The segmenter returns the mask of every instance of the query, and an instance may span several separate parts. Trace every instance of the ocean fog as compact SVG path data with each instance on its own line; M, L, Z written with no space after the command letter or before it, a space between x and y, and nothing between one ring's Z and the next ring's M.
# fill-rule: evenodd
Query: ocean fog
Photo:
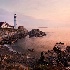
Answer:
M43 37L36 37L38 38L34 37L30 38L27 36L26 38L18 40L18 41L15 45L15 46L22 47L22 49L35 49L37 51L43 51L52 50L54 46L56 43L57 42L62 42L66 44L64 45L70 45L70 28L44 28L46 29L43 28L39 29L45 32L46 32L47 35Z

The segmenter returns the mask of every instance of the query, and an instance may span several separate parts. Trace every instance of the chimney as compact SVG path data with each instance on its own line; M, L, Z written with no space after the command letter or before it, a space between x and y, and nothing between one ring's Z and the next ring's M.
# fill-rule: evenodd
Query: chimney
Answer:
M16 29L16 14L14 14L14 29Z

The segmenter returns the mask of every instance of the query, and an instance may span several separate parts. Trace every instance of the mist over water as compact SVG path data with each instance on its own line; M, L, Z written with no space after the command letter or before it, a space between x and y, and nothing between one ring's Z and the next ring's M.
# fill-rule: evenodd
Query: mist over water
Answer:
M51 50L54 46L56 42L64 42L66 46L67 45L70 45L70 28L48 28L44 29L39 29L41 30L45 32L46 32L47 35L43 37L37 37L39 38L32 37L34 38L30 38L27 36L26 38L22 39L19 40L16 44L16 46L21 47L24 49L32 49L30 48L34 49L33 48L37 51L44 51Z

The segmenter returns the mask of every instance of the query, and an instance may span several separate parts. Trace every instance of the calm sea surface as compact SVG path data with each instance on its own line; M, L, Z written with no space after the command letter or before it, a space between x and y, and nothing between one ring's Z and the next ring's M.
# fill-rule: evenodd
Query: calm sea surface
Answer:
M43 37L35 38L36 37L32 38L29 38L27 37L18 41L15 45L19 47L22 47L24 49L28 49L33 48L37 51L44 51L51 50L54 46L56 42L64 42L66 46L67 45L70 45L70 28L47 28L45 29L39 29L41 30L45 32L46 32L47 35Z

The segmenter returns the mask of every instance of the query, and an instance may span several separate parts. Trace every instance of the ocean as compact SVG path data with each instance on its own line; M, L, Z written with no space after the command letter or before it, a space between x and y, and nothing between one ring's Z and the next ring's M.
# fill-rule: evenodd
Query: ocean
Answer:
M28 36L25 38L18 40L18 42L14 45L20 47L23 49L34 49L39 52L40 50L40 52L43 51L52 50L54 46L57 42L62 42L66 45L65 46L69 45L68 46L70 45L70 28L41 28L39 29L45 32L46 32L47 35L43 37L35 37L29 38Z

